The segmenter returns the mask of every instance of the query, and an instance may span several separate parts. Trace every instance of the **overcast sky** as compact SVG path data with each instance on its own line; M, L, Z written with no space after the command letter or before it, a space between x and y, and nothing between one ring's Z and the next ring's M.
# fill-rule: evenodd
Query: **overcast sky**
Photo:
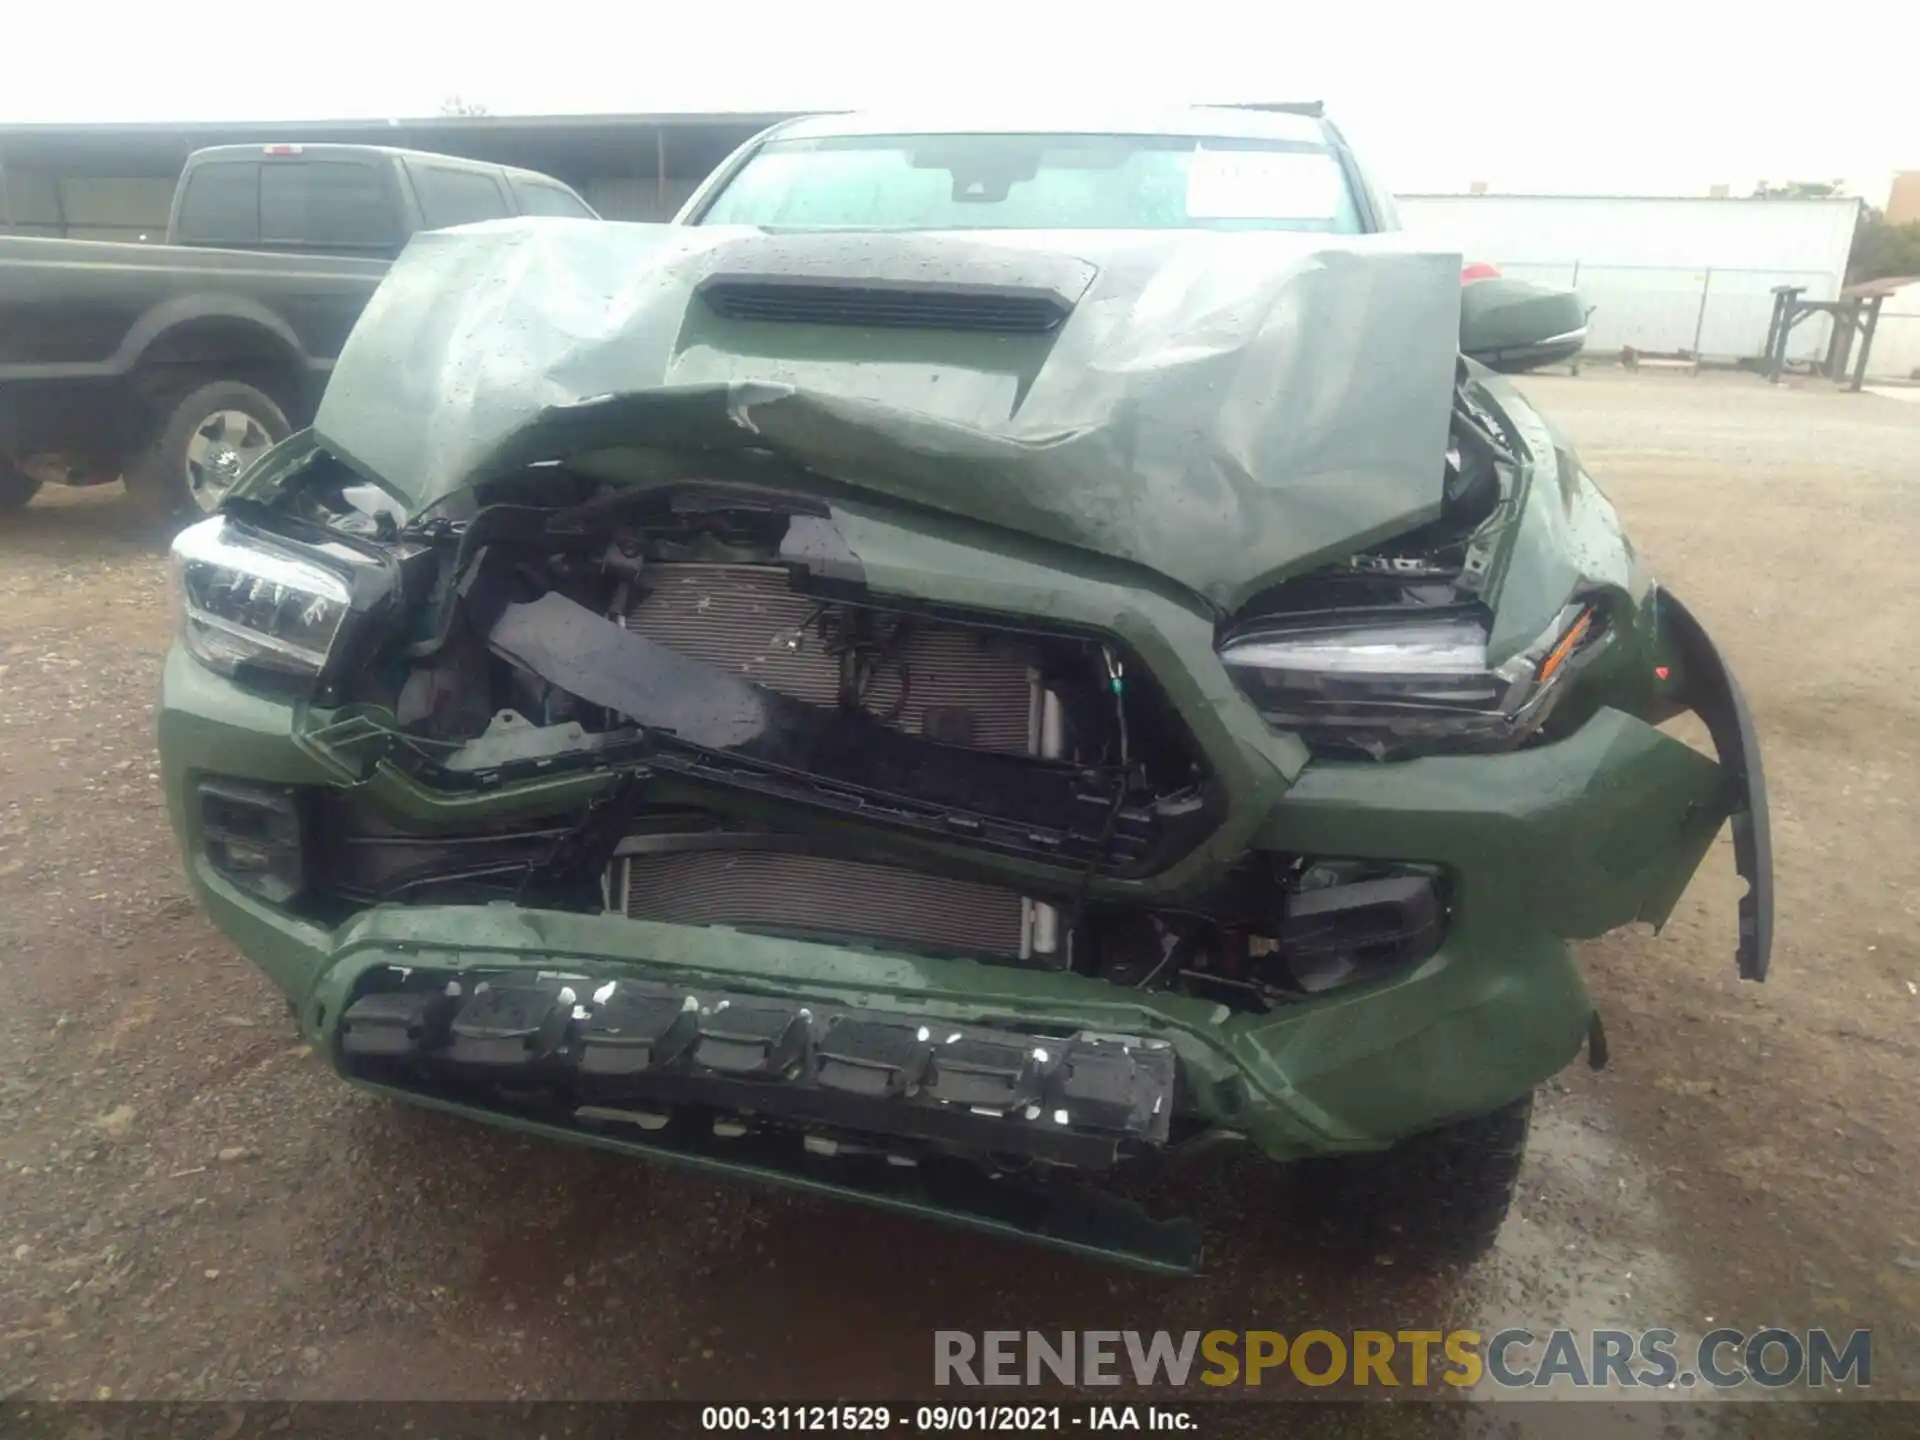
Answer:
M1920 168L1920 6L1905 0L1870 14L1853 7L1707 5L1703 0L1390 4L1324 0L1321 8L1196 0L1101 4L828 0L536 4L254 3L199 21L177 6L99 8L53 0L12 0L0 22L0 43L9 57L0 121L393 118L433 114L454 93L500 114L837 108L925 101L993 106L1013 98L1056 102L1322 99L1392 187L1404 192L1463 189L1477 179L1505 191L1705 193L1710 184L1842 177L1877 204L1894 168Z

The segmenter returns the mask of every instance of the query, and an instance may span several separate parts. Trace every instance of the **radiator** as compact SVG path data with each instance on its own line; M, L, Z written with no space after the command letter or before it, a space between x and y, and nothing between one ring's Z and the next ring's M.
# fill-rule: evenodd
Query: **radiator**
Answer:
M1037 915L1053 916L1009 891L895 868L776 849L754 849L750 836L740 848L630 854L616 862L615 885L629 917L686 924L723 925L1005 957L1028 953ZM771 690L823 707L840 703L841 665L813 623L822 602L790 590L783 570L748 565L666 564L645 570L646 593L625 618L628 628L693 659L725 668ZM1007 753L1033 753L1041 739L1043 708L1019 640L985 631L917 621L905 632L890 662L878 667L863 699L864 707L905 732Z

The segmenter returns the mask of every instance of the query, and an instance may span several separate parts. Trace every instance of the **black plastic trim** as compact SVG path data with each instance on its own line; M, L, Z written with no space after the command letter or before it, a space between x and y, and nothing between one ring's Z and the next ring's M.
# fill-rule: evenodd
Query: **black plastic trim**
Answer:
M1668 590L1656 593L1657 614L1682 666L1676 708L1691 710L1706 724L1731 788L1730 819L1737 872L1748 885L1739 902L1739 941L1735 959L1741 979L1764 982L1770 965L1773 937L1774 891L1768 803L1757 732L1742 689L1699 620Z

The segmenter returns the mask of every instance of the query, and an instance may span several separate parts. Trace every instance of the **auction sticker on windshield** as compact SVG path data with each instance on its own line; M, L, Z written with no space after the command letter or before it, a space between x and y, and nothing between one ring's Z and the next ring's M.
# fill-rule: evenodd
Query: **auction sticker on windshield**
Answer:
M1214 150L1199 148L1193 152L1187 171L1186 212L1190 219L1307 220L1331 219L1339 213L1343 181L1337 164L1326 151Z

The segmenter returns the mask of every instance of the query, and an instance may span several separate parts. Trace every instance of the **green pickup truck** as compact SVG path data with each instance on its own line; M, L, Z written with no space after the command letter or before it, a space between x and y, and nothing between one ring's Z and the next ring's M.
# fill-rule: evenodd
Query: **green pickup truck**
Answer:
M787 126L725 165L674 227L508 224L417 237L347 341L312 427L273 450L172 550L182 625L165 667L158 733L166 794L189 876L208 913L285 994L302 1031L343 1077L384 1094L526 1132L920 1213L1174 1272L1200 1263L1194 1219L1153 1208L1155 1174L1226 1148L1253 1158L1236 1183L1303 1188L1338 1234L1409 1259L1474 1256L1494 1239L1514 1191L1535 1087L1604 1036L1568 941L1667 916L1724 824L1747 887L1726 950L1745 979L1766 975L1773 883L1759 751L1739 686L1688 609L1652 580L1566 438L1491 366L1564 348L1578 304L1462 285L1462 259L1391 232L1391 208L1319 118L1195 110L1067 131L838 117ZM1657 728L1684 710L1704 718L1716 755ZM1274 1205L1273 1245L1321 1244Z
M310 419L340 347L397 254L416 231L524 215L596 217L573 190L545 175L441 155L361 145L246 145L207 148L192 154L179 180L165 246L0 235L0 516L24 507L45 484L99 485L124 477L132 498L155 517L199 516L212 510L246 464Z

